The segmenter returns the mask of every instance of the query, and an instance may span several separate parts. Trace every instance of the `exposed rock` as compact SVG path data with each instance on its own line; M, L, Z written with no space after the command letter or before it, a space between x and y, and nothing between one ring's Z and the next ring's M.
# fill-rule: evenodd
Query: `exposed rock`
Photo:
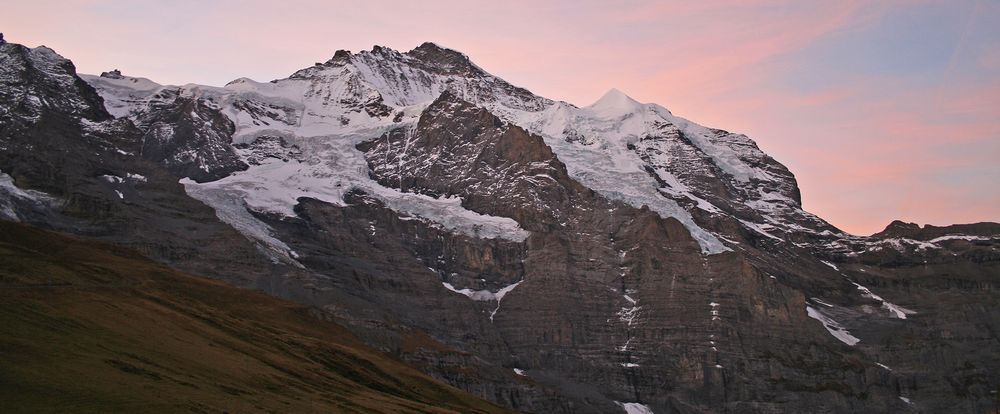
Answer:
M918 240L929 240L950 235L988 237L1000 235L1000 224L996 223L986 222L967 224L959 224L940 227L931 225L926 225L922 227L915 223L907 223L897 220L891 223L881 232L872 235L871 237L877 239L900 238L908 238Z
M116 69L113 70L108 72L102 72L99 76L103 78L114 79L124 79L124 77L121 72L120 70Z
M109 119L110 115L103 109L103 102L94 88L75 75L75 67L71 61L64 58L45 46L30 48L14 43L1 42L0 48L0 105L3 109L0 113L0 119L6 127L26 121L33 122L39 120L43 112L52 112L90 121L98 122Z
M513 218L523 227L531 231L546 232L557 226L566 226L566 212L574 207L574 199L589 191L569 178L565 168L541 138L530 135L521 128L505 123L485 109L477 107L446 91L425 110L415 128L400 128L357 147L364 152L373 174L382 185L439 197L457 195L463 198L463 206L479 213Z
M214 211L186 195L176 176L164 168L139 157L144 133L128 119L113 119L104 108L101 97L77 76L71 63L48 50L32 50L16 44L0 45L0 69L5 83L0 96L7 92L37 96L39 105L21 105L25 100L0 101L0 171L9 175L19 191L27 191L54 201L46 203L15 202L15 214L25 222L121 243L174 266L245 285L271 271L268 261L244 237L218 220Z
M200 98L182 95L178 90L163 90L154 96L147 107L132 116L137 126L144 131L143 142L139 155L143 158L162 165L179 177L189 177L197 182L212 181L229 175L234 172L246 169L247 165L236 155L231 142L231 137L235 130L233 123L219 111L217 106Z

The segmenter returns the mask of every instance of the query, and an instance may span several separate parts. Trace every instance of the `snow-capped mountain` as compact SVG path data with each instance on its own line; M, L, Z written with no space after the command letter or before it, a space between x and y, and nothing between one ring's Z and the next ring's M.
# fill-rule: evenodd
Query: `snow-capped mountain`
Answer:
M310 195L337 204L347 189L359 187L376 194L400 212L423 216L447 227L467 232L473 226L484 224L494 236L524 237L513 223L490 219L453 222L446 217L466 217L470 213L448 208L437 202L390 192L372 184L354 146L392 129L412 128L425 108L444 91L489 110L503 120L542 136L566 165L572 177L605 196L638 207L646 205L662 215L680 220L709 254L730 250L720 239L694 222L691 210L705 216L720 215L740 220L744 227L773 239L790 232L843 234L816 217L801 210L797 186L791 172L759 150L750 138L704 127L677 117L659 105L641 104L614 89L591 106L580 108L536 96L486 73L461 54L427 42L412 51L403 54L383 47L355 54L340 50L329 61L294 73L291 77L262 84L242 77L219 89L196 85L162 86L145 79L109 74L83 77L96 86L113 114L137 119L137 125L150 125L144 114L163 112L157 107L183 98L215 106L235 124L234 144L250 144L260 137L279 138L287 145L305 149L311 160L291 160L255 166L223 182L208 185L244 197L252 208L289 214L298 196ZM262 188L297 188L284 195L229 190L256 185ZM234 167L216 160L201 160L202 167L230 172ZM336 176L342 181L332 187L306 179ZM183 153L181 158L203 158L208 154ZM146 126L150 131L170 133L169 128ZM210 149L208 153L230 155L224 150ZM221 141L200 138L199 144Z
M380 47L357 53L337 51L331 59L269 83L240 78L222 87L165 85L113 71L97 76L77 75L71 63L49 50L4 43L0 47L0 213L4 218L35 223L128 245L170 265L316 306L351 328L359 337L436 377L509 408L532 412L741 412L977 410L990 404L989 385L998 382L995 290L1000 267L1000 225L990 224L936 228L893 223L885 232L868 237L848 235L803 209L794 175L743 135L697 125L655 104L640 103L615 89L585 108L538 96L489 74L461 53L428 42L406 53Z

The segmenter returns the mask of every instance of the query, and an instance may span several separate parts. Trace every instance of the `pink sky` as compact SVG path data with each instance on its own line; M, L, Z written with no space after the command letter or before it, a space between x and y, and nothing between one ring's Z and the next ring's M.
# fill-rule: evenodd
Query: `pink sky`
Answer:
M675 113L705 125L745 133L797 175L806 209L855 234L870 234L894 219L941 225L1000 219L1000 3L985 1L794 1L778 0L677 2L519 1L496 2L442 1L404 2L259 1L157 1L35 0L4 5L0 26L9 41L35 46L45 44L74 61L81 73L95 73L114 68L163 83L220 85L241 76L267 81L329 58L336 49L363 50L376 44L406 51L427 40L462 51L488 71L543 96L586 106L614 86L640 101L661 103Z

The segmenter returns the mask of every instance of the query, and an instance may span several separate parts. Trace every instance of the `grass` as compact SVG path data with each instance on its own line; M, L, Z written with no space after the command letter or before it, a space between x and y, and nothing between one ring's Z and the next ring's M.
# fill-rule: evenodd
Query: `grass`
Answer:
M0 222L0 413L171 412L200 413L292 412L493 413L505 410L424 375L398 361L367 347L342 326L316 318L307 307L176 271L149 260L132 251L107 244L79 239L14 223Z

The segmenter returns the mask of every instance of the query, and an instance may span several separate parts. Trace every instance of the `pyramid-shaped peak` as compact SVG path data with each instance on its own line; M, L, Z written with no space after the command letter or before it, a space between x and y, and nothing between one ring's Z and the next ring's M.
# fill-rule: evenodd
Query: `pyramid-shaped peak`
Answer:
M634 111L642 106L641 103L633 99L617 88L612 88L607 92L597 101L587 108L599 114L612 115L616 115Z
M458 75L480 75L484 72L473 64L467 55L455 50L443 47L437 44L430 42L426 42L415 48L405 54L427 65L427 69L443 74Z
M437 61L435 62L447 61L455 63L463 63L468 64L469 60L468 56L456 50L444 47L432 42L425 42L406 53L416 58L427 61Z
M425 42L420 45L412 50L411 49L411 53L417 51L426 53L428 52L432 52L436 53L445 52L461 53L449 48L445 47L433 42Z

